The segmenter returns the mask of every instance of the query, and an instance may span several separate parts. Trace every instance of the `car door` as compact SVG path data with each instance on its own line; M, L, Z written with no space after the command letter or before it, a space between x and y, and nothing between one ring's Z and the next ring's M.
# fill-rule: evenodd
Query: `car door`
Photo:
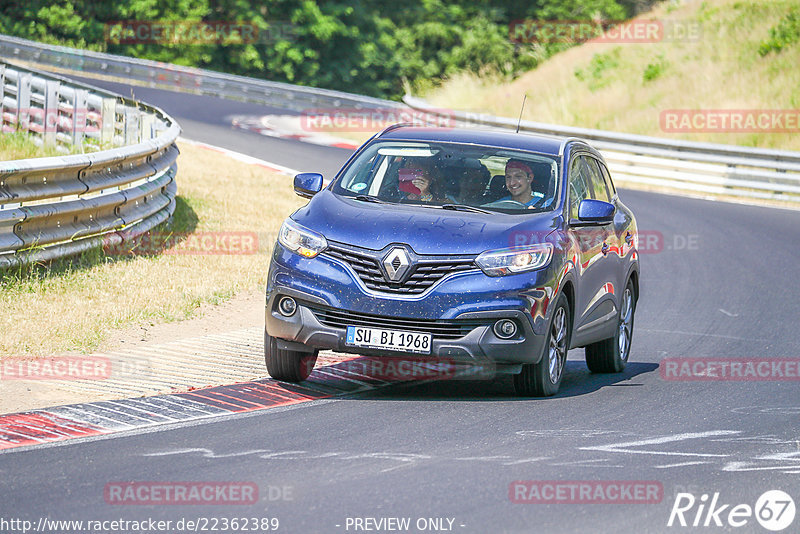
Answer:
M582 226L578 222L578 209L581 201L585 199L593 199L609 201L608 192L597 161L588 154L577 154L570 164L569 187L570 204L569 209L570 226L569 231L577 245L579 260L576 266L579 280L575 299L575 312L576 318L573 339L576 347L608 336L609 328L613 329L616 306L613 293L617 290L616 280L609 280L609 275L617 266L611 249L615 244L615 237L611 224Z

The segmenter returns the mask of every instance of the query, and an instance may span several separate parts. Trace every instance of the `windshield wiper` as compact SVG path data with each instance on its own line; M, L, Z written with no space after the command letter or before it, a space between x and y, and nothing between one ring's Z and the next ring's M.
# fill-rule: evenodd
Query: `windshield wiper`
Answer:
M440 206L443 209L458 211L465 211L478 213L489 214L492 212L477 207L468 205L460 204L445 204Z
M360 201L376 203L387 203L375 197L367 195L361 195L357 195L351 198Z

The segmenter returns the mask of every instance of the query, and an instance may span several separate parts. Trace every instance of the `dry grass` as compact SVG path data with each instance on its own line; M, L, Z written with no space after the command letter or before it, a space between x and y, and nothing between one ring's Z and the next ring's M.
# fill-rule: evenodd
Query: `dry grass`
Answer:
M263 287L276 232L284 218L304 202L293 193L290 179L257 166L245 164L210 150L182 144L178 176L179 200L172 226L158 230L181 232L254 232L258 234L259 248L257 254L237 255L224 254L202 255L172 254L125 257L95 251L70 262L58 262L50 266L0 274L0 357L49 355L69 350L87 352L97 348L112 330L137 324L175 321L192 317L202 303L219 303L244 290Z
M789 133L668 133L661 130L659 119L662 109L800 109L800 44L796 43L778 53L773 52L763 57L758 53L759 44L769 37L769 32L797 2L792 0L707 0L680 4L665 3L642 18L682 23L696 21L702 24L702 38L693 40L634 44L588 43L556 55L536 69L509 83L466 74L453 78L427 96L431 103L440 107L479 111L507 117L517 117L524 93L528 95L524 118L541 122L651 135L668 138L800 150L800 135ZM656 77L646 82L644 74L649 65Z

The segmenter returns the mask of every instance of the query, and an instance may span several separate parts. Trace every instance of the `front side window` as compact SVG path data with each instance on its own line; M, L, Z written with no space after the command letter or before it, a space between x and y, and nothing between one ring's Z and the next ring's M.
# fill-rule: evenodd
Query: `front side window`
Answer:
M616 190L612 180L609 172L605 164L600 163L600 167L603 174L607 189L612 196L612 197L616 194Z
M440 207L444 205L459 205L512 214L551 210L555 206L557 195L558 158L552 156L492 147L446 143L379 141L366 148L347 168L333 186L333 192L340 195L397 204L412 204Z
M590 177L590 171L584 156L578 156L573 160L570 168L569 183L570 219L577 219L580 202L585 199L593 198L593 192L591 188L592 183Z
M584 156L583 157L587 165L589 179L593 190L593 198L597 200L601 200L606 202L610 202L611 198L606 186L605 181L599 168L599 164L595 158Z

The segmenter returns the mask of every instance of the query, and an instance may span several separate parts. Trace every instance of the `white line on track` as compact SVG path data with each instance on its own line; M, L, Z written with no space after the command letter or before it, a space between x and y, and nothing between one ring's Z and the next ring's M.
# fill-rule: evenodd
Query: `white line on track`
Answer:
M224 148L193 140L182 137L178 137L178 141L223 153L228 156L243 163L261 166L288 175L293 176L300 173L300 171L251 156Z
M700 432L679 434L643 440L619 443L599 446L580 447L580 450L587 450L636 454L707 457L726 457L731 456L728 454L695 453L687 452L658 451L644 450L639 450L629 449L632 447L670 443L716 436L740 434L740 431L718 430L714 431Z

